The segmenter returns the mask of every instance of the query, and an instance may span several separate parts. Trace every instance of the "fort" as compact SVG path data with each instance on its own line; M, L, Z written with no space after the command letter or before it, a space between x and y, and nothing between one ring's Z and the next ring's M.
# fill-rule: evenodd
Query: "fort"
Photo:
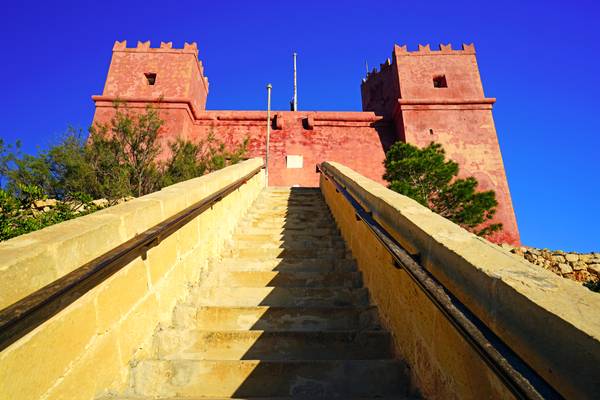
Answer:
M475 175L485 188L495 189L502 207L496 217L506 228L496 241L518 243L519 238L491 112L494 100L484 97L472 44L455 51L448 44L433 52L427 45L414 52L396 45L391 58L361 83L363 112L276 111L268 124L273 128L268 186L265 159L266 111L206 111L208 85L195 43L174 50L169 42L152 49L148 41L133 48L116 42L103 94L95 97L95 122L104 122L114 114L114 100L122 100L136 110L153 104L167 121L161 139L165 145L176 136L199 140L212 132L230 144L249 137L251 158L204 175L168 186L161 190L17 237L0 243L0 399L32 400L365 399L597 399L600 392L600 296L566 277L600 271L600 254L575 255L494 244L464 229L410 198L384 187L382 162L386 149L397 139L423 146L432 140L443 143L449 154L461 164L463 174ZM560 269L562 277L542 266Z
M433 141L443 144L449 158L459 163L461 176L475 176L482 190L494 189L499 204L494 221L503 223L503 229L489 239L500 243L519 244L519 234L492 114L494 99L485 97L477 65L474 44L455 51L450 45L443 45L435 52L428 46L419 46L418 51L408 51L406 46L394 46L392 57L380 66L380 71L373 70L361 83L363 112L273 111L269 166L269 184L273 186L318 186L318 180L315 165L326 160L341 162L370 178L383 183L385 151L398 139L421 147ZM181 49L174 49L171 43L162 42L158 48L152 48L149 42L140 42L132 48L124 41L115 43L103 93L92 97L96 105L94 122L105 122L114 114L113 102L118 99L135 108L151 104L158 109L166 122L162 139L166 149L169 141L178 136L190 139L201 139L211 131L227 144L237 143L249 137L249 156L265 156L266 111L220 111L206 110L209 84L195 43L187 44Z

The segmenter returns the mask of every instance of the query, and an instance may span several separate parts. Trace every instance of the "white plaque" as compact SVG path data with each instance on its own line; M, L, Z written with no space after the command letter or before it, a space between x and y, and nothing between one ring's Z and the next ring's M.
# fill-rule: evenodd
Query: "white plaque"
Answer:
M288 169L299 169L303 168L303 156L301 155L287 155L286 158L286 165Z

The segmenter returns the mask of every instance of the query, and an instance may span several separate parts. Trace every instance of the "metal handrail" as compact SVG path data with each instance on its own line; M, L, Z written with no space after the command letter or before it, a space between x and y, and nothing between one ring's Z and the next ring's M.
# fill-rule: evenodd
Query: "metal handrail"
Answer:
M167 237L221 200L226 196L239 188L263 169L263 165L208 197L190 206L178 213L89 262L42 288L0 311L0 351L4 349L46 321L89 291L103 282L139 256L144 257L149 249L156 246Z
M410 255L386 229L374 219L371 212L367 211L355 198L346 187L339 182L325 164L317 164L317 171L333 183L336 189L354 208L357 220L362 220L379 241L391 255L397 268L403 269L412 280L425 294L499 378L517 399L564 399L559 393L523 360L455 296L444 286L425 268L418 261L418 255Z

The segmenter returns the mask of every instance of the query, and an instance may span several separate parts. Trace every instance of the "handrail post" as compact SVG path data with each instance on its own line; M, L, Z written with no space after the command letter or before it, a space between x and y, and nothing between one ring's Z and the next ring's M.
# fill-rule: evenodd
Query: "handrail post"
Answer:
M271 94L272 86L270 83L266 85L267 91L267 126L266 141L265 164L265 188L268 188L269 174L269 148L270 140L271 120L270 116L271 100Z

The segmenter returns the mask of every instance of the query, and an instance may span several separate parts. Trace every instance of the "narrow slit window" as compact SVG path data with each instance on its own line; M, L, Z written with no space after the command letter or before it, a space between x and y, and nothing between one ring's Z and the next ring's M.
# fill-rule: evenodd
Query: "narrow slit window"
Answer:
M433 84L434 88L447 88L447 81L445 75L437 75L439 76L434 76L433 80Z
M144 74L147 80L148 85L155 85L156 79L156 73L146 73Z

